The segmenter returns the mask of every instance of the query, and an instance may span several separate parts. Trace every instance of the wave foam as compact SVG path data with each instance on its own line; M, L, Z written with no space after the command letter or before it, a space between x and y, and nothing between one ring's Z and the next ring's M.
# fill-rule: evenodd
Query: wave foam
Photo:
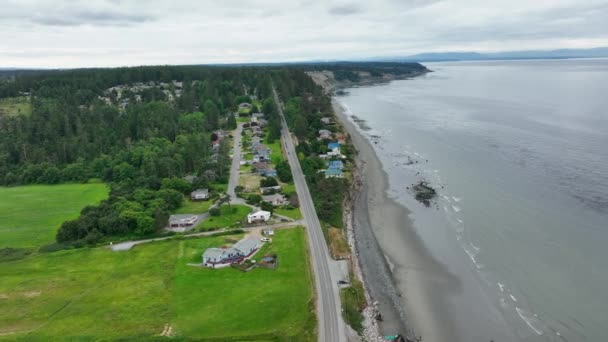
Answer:
M526 323L531 329L539 335L543 335L544 334L543 330L542 330L534 325L532 322L536 320L532 318L527 316L525 311L519 308L519 307L515 307L518 314Z

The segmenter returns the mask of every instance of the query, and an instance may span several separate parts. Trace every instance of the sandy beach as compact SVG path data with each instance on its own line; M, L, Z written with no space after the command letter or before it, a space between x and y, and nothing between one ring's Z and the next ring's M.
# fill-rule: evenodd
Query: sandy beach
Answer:
M357 253L366 286L372 299L378 303L378 308L384 320L380 324L381 332L386 335L401 333L411 336L421 336L424 341L454 341L459 334L454 324L447 300L450 293L459 289L459 278L453 276L431 256L414 230L408 209L387 196L388 176L383 170L382 165L369 141L361 135L350 119L346 117L339 103L333 98L334 111L350 135L353 143L358 152L357 162L358 174L361 184L353 202L352 221Z

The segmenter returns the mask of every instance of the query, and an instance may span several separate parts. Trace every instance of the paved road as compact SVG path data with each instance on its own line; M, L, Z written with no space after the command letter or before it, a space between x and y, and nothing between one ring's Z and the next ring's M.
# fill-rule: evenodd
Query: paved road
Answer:
M308 232L313 268L315 276L317 297L318 338L318 342L339 342L346 341L345 329L341 315L341 310L337 280L332 279L330 271L330 258L327 245L321 227L306 181L298 160L294 145L287 127L276 91L273 88L274 99L282 120L282 135L297 192L299 197L300 206Z
M109 247L114 251L124 251L129 250L133 247L137 245L151 242L167 240L173 238L173 236L166 236L168 237L163 237L148 239L137 240L127 241L110 245ZM296 227L304 224L304 221L300 220L296 221L284 223L279 223L272 225L264 225L241 228L242 230L247 231L259 229L283 229ZM196 237L207 236L215 234L226 231L228 229L223 229L214 231L202 232L189 234L185 234L184 237Z
M243 127L243 123L238 123L237 128L234 133L233 148L233 155L229 181L228 185L227 194L231 197L232 201L237 199L235 191L236 186L238 186L239 182L239 175L241 156L241 142Z

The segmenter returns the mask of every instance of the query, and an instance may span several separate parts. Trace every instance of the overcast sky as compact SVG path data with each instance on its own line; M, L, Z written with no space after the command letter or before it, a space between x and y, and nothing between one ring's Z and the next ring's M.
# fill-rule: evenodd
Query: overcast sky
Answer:
M303 1L277 0L173 0L169 1L157 0L0 0L0 67L66 67L254 62L298 61L303 60L353 59L380 56L399 56L423 52L452 51L492 51L591 47L608 46L608 1L578 0L384 0L338 1L309 0Z

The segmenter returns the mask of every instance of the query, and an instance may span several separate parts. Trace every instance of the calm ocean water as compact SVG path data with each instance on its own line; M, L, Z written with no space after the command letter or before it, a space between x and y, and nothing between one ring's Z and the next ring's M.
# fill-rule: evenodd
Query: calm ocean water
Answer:
M475 305L475 295L487 297L519 339L526 341L608 341L608 60L561 60L431 63L427 66L435 72L412 80L396 81L389 84L350 89L348 94L338 98L347 111L365 120L370 128L364 132L374 143L390 181L390 194L412 209L417 230L432 253L457 274L464 263L453 259L457 249L483 290L468 296L466 305ZM439 199L431 208L426 208L413 200L407 189L413 182L425 179L439 190Z

